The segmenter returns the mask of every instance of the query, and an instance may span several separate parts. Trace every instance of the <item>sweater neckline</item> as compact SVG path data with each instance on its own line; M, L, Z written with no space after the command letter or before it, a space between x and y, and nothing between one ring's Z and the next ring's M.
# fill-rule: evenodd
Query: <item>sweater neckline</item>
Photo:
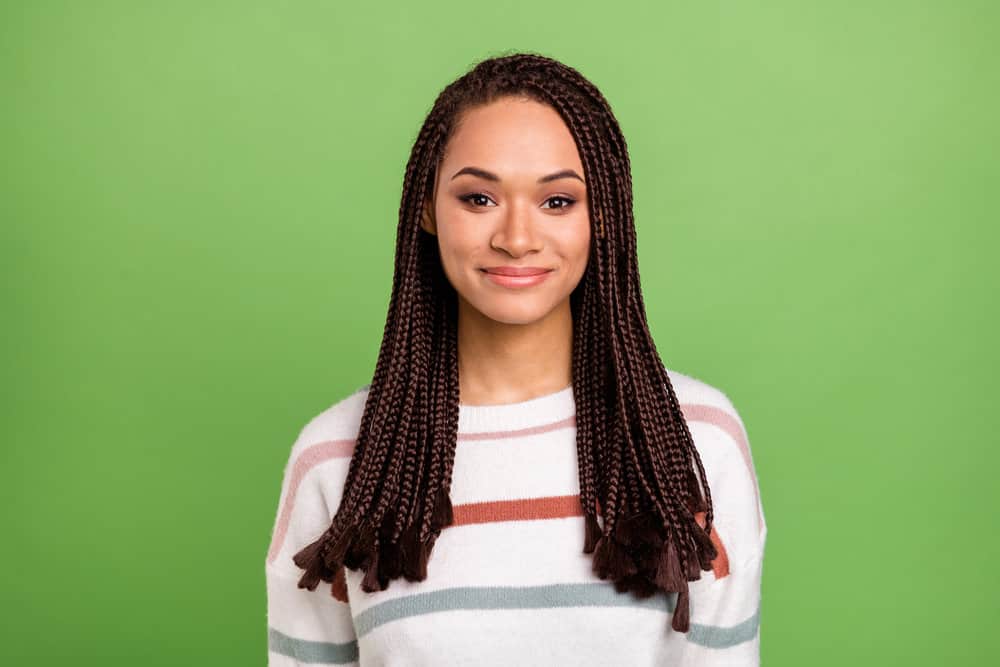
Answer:
M518 402L502 404L478 405L469 405L459 402L459 433L472 433L506 431L545 425L559 421L575 415L575 404L572 383L562 389Z

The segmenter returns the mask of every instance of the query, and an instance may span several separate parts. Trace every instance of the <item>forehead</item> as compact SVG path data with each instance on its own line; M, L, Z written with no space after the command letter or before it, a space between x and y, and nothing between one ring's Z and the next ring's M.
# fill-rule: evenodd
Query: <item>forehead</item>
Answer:
M582 165L575 141L563 119L553 107L536 101L517 98L503 98L485 106L473 108L464 113L446 148L443 164L453 171L469 164L509 172L536 171L550 171L560 168L574 168L582 173Z

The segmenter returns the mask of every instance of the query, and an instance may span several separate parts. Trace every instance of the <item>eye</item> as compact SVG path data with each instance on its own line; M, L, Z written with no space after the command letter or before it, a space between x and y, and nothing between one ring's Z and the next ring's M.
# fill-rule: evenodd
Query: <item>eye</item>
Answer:
M476 199L477 201L482 200L487 200L492 201L488 196L482 193L472 193L458 197L459 200L471 204L475 207L480 207L479 204L472 204L471 200Z
M567 203L555 207L555 210L563 209L567 209L571 207L575 202L575 200L570 198L556 195L546 200L547 202L551 202L555 200L559 200Z
M471 193L458 197L459 200L468 203L474 207L485 207L484 201L493 201L490 197L482 193ZM557 195L549 198L546 201L547 203L556 201L561 203L557 206L552 206L544 207L552 210L561 210L570 208L577 201L571 198Z

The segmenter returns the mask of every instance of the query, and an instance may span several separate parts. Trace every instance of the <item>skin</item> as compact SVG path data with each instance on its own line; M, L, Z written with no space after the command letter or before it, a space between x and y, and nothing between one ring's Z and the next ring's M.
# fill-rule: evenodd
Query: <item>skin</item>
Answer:
M585 272L589 255L591 229L583 165L573 137L558 112L546 104L518 98L505 98L466 112L447 146L438 169L433 200L426 202L421 224L424 230L437 236L444 272L458 295L458 344L460 403L467 405L496 405L523 401L564 389L572 383L572 318L569 297ZM490 266L546 267L554 270L543 283L529 287L511 288L495 284L479 269ZM494 173L498 182L476 174L455 174L469 165ZM538 178L571 169L580 179L564 176L539 184Z

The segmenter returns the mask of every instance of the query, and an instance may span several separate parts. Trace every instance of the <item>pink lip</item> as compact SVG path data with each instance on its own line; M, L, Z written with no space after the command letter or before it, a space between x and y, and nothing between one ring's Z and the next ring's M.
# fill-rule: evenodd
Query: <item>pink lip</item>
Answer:
M505 266L497 266L495 267L484 267L482 270L490 273L511 276L525 276L542 274L550 270L542 267L527 267Z
M552 270L534 267L492 267L485 269L481 269L487 278L496 284L506 287L526 287L538 284L546 280Z

